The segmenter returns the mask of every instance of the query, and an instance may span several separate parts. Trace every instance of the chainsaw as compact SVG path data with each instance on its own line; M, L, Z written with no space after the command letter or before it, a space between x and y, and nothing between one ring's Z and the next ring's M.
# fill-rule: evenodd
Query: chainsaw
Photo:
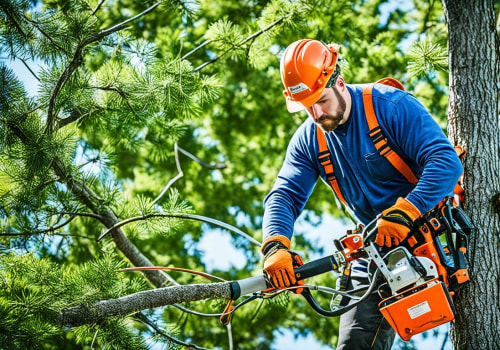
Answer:
M331 255L306 263L295 270L296 280L302 280L328 272L345 273L353 262L363 260L368 263L369 285L355 289L333 288L322 286L308 285L300 286L303 290L301 294L315 311L321 315L329 317L339 316L365 300L373 293L379 293L382 300L379 304L380 311L384 317L402 339L408 341L412 336L454 320L456 313L453 302L453 297L469 280L466 258L468 236L472 233L473 227L468 217L460 207L454 206L451 199L446 199L441 203L416 221L407 239L395 248L378 247L374 242L377 231L376 224L377 218L364 227L349 233L342 238L334 241L337 251ZM274 289L264 275L231 282L232 302L245 295L252 295L244 303L255 298L265 298L272 297L284 291ZM333 294L329 309L322 308L312 295L311 289ZM232 305L231 301L221 319L226 325L229 321Z

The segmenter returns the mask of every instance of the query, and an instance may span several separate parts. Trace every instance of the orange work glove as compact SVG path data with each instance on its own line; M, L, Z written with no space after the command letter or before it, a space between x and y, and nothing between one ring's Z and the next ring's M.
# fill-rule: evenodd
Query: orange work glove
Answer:
M303 260L299 255L293 252L289 251L290 243L289 239L284 236L272 236L265 240L263 243L261 251L264 255L264 271L270 280L273 286L278 289L282 289L288 287L298 285L304 285L304 281L297 281L294 272L294 268L303 265ZM299 294L304 290L301 288L292 290L296 293Z
M378 232L375 241L376 245L391 247L393 242L396 246L397 245L406 238L410 232L414 222L421 214L419 210L409 201L405 198L400 197L393 206L383 211L377 222Z

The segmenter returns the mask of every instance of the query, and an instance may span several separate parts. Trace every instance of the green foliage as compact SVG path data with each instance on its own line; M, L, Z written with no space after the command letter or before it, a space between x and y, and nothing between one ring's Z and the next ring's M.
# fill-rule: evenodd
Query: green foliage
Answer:
M427 36L424 40L413 43L407 52L409 60L408 69L410 74L416 77L422 77L436 70L442 70L446 71L448 67L448 53L445 47L443 47L429 38Z
M8 254L1 256L0 265L0 336L0 349L43 349L45 344L57 342L61 334L59 323L59 312L66 307L83 304L90 305L99 300L115 298L145 289L144 281L138 278L130 279L115 271L122 265L115 256L105 255L101 258L75 267L65 267L46 258L38 259L32 254L17 255ZM144 342L135 332L130 330L127 323L122 319L108 319L104 323L78 327L75 331L75 344L88 344L91 338L96 344L113 349L135 349L146 348Z

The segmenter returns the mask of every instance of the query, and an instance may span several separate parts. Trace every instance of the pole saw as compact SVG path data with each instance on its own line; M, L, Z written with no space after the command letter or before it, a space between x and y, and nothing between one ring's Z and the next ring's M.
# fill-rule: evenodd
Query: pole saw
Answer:
M395 248L378 247L374 242L377 218L359 231L349 233L339 240L333 240L337 251L331 255L306 263L295 270L296 280L302 280L328 272L343 273L353 263L359 260L365 260L368 264L369 285L362 288L341 290L323 286L305 285L301 294L318 314L328 317L339 316L365 300L373 293L378 293L382 299L378 306L383 316L403 340L408 341L412 336L454 320L456 312L453 303L453 297L465 284L469 279L466 258L468 238L474 228L462 208L452 205L452 199L447 199L417 220L407 239ZM231 292L231 300L220 320L225 324L229 323L234 310L233 303L242 296L251 295L241 305L257 298L271 298L284 291L274 289L265 276L261 275L230 282ZM312 295L311 290L325 291L333 295L329 309L325 309L319 305Z

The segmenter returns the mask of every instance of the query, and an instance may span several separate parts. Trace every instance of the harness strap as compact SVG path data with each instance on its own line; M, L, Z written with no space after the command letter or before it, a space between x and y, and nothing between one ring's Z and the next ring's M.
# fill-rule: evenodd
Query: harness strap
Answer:
M328 181L338 199L345 205L347 204L341 192L337 182L332 161L330 152L327 145L325 136L323 132L318 125L316 127L316 132L318 144L319 148L318 159L320 163L323 167L325 171L327 181Z
M377 83L392 86L401 90L405 90L403 86L398 80L391 78L383 78L374 83L365 85L363 89L363 102L369 130L369 135L373 142L377 150L383 156L412 184L416 184L418 180L410 168L401 158L398 154L391 149L380 127L374 110L372 98L372 92L373 86ZM330 152L327 145L324 133L319 126L316 126L316 132L319 149L318 160L325 170L326 178L338 199L346 206L346 202L340 190L335 174Z
M369 135L373 142L378 152L383 156L412 184L416 184L418 180L410 168L397 153L392 150L388 144L387 140L380 127L374 110L372 98L372 91L373 87L376 83L380 83L398 88L404 90L403 86L397 80L390 78L384 78L374 83L365 85L363 88L363 102L369 130Z
M384 156L410 183L417 184L418 180L410 168L398 154L391 149L384 134L379 124L373 107L372 92L373 86L378 83L395 87L401 90L405 90L403 86L398 80L391 78L383 78L372 84L366 84L363 88L363 102L369 131L369 135L380 155ZM341 192L338 184L336 178L330 152L327 145L324 133L319 126L316 126L316 132L319 149L318 160L325 170L326 178L338 199L345 205L346 202ZM454 190L456 202L463 202L464 198L463 181L463 173ZM456 146L455 149L461 161L465 157L466 151L460 146Z

